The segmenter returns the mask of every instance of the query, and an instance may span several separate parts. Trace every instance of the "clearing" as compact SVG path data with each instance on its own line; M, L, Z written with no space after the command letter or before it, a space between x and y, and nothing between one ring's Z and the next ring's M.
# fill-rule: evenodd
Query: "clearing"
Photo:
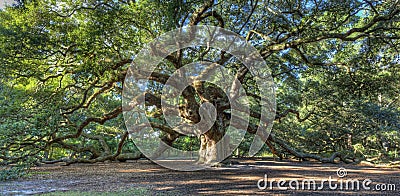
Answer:
M147 160L137 160L139 161L87 164L75 164L68 166L61 164L44 165L32 168L30 174L27 178L5 182L0 182L0 195L18 195L47 193L49 195L59 195L62 191L66 195L80 195L85 194L89 195L102 192L119 195L129 194L156 195L196 195L200 194L213 195L239 194L244 195L267 194L290 194L308 195L312 194L323 195L341 194L368 195L384 194L389 195L398 195L400 190L400 167L374 167L369 165L333 164L323 164L312 162L282 161L275 161L271 159L241 159L240 163L229 166L194 172L184 172L169 170L152 163ZM306 190L280 190L275 182L279 180L286 180L285 187L289 187L290 180L297 180L300 189L304 181ZM256 183L266 175L268 176L268 187L264 190L260 190ZM330 190L328 181L324 183L322 190L318 190L323 179L328 180L330 176L335 181L331 184L339 186L334 190ZM308 190L308 183L303 179L315 180L317 190ZM346 169L347 175L341 178L338 177L337 170L342 167ZM363 189L362 185L365 179L370 179L369 190ZM360 187L357 191L357 181L350 182L350 180L358 180ZM273 189L269 187L274 178ZM343 187L340 191L340 181L342 181ZM291 185L296 186L296 181L292 181ZM381 191L377 188L392 190ZM346 191L346 181L349 185ZM354 182L355 189L351 187Z

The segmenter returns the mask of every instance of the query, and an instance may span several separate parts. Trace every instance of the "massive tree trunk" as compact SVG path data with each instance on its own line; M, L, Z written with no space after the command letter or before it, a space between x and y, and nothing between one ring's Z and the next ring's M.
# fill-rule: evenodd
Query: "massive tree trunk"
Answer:
M213 128L204 134L201 135L200 138L201 143L199 151L199 158L198 163L201 164L213 165L222 161L227 157L229 156L229 139L228 137L224 137L225 132L223 127L218 128L218 126L213 126Z
M200 164L213 165L218 163L229 157L231 151L230 148L230 139L229 135L226 135L227 124L225 123L227 119L224 119L222 112L218 114L217 119L211 129L204 133L200 135L200 141L201 143L199 151L199 158L198 163Z

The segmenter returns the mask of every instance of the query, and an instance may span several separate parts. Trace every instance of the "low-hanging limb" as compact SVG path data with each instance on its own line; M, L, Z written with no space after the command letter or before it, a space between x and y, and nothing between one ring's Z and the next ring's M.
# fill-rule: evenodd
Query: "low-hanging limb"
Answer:
M271 133L269 139L274 142L276 143L284 149L289 153L297 158L302 159L313 159L319 161L323 163L338 163L334 161L336 160L334 159L339 158L339 160L345 163L353 163L357 161L353 160L339 152L335 152L329 157L324 157L313 154L306 153L300 152L292 148L282 140L276 137L275 136L275 135Z
M76 146L71 144L67 144L63 142L57 142L62 145L62 147L73 150L75 152L82 152L89 151L93 155L91 159L85 158L81 158L73 159L63 158L58 160L48 161L43 161L43 163L50 164L58 163L61 162L65 162L67 166L76 163L92 163L108 161L121 161L123 162L129 160L136 160L141 158L145 158L142 153L139 152L135 153L122 153L122 149L125 142L128 137L129 134L126 130L121 136L121 138L118 144L118 146L114 154L108 153L109 154L104 153L102 154L96 150L93 146L83 147L85 148L79 148ZM97 137L94 139L98 139Z
M336 163L334 159L339 158L341 162L348 163L352 163L356 162L356 161L338 152L334 152L329 158L324 157L313 154L306 153L300 152L291 147L282 140L278 138L272 133L266 135L262 133L259 132L257 133L258 126L251 123L250 122L248 126L244 126L247 124L245 120L237 116L235 116L236 121L231 123L233 124L231 125L239 129L246 129L247 131L248 132L252 134L256 134L261 137L264 142L270 147L270 142L278 144L281 147L286 151L297 158L302 159L311 159L319 161L323 163ZM275 152L278 157L283 156L279 152L274 149L271 149L271 151Z

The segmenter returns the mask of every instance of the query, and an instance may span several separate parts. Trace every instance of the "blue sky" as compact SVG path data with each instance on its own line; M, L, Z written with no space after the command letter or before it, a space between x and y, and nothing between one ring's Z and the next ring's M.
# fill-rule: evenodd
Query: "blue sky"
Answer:
M11 5L16 1L12 0L0 0L0 9L2 9L7 5Z

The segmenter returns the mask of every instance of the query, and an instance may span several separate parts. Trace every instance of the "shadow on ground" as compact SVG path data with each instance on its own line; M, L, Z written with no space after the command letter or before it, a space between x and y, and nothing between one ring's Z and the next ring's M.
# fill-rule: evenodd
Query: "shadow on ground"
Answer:
M287 161L277 162L270 159L245 159L234 165L193 172L182 172L165 169L146 160L118 163L75 164L70 166L56 165L48 165L32 168L29 178L0 183L0 194L4 195L25 194L34 194L58 191L89 191L93 192L118 191L139 187L148 189L155 194L162 194L169 193L175 195L191 195L195 194L218 195L236 194L247 195L267 194L326 195L352 194L357 195L375 195L379 194L392 195L398 195L400 191L400 168L375 167L358 165L334 164L321 164L313 162L303 162ZM280 190L277 185L277 180L286 180L282 187L289 187L289 183L299 190ZM266 189L260 190L256 184L263 177L268 176ZM346 169L347 175L341 178L337 174L337 170L342 167ZM308 180L315 180L315 190L309 190ZM321 185L323 180L327 180L331 177L334 190L330 189L328 181ZM365 190L362 185L365 179L370 179L371 183L365 186L371 190ZM398 189L382 191L376 190L377 186L389 189ZM303 181L305 190L301 190ZM311 189L313 189L313 183L310 183ZM357 191L357 183L359 183L359 188ZM340 191L340 184L343 185Z

